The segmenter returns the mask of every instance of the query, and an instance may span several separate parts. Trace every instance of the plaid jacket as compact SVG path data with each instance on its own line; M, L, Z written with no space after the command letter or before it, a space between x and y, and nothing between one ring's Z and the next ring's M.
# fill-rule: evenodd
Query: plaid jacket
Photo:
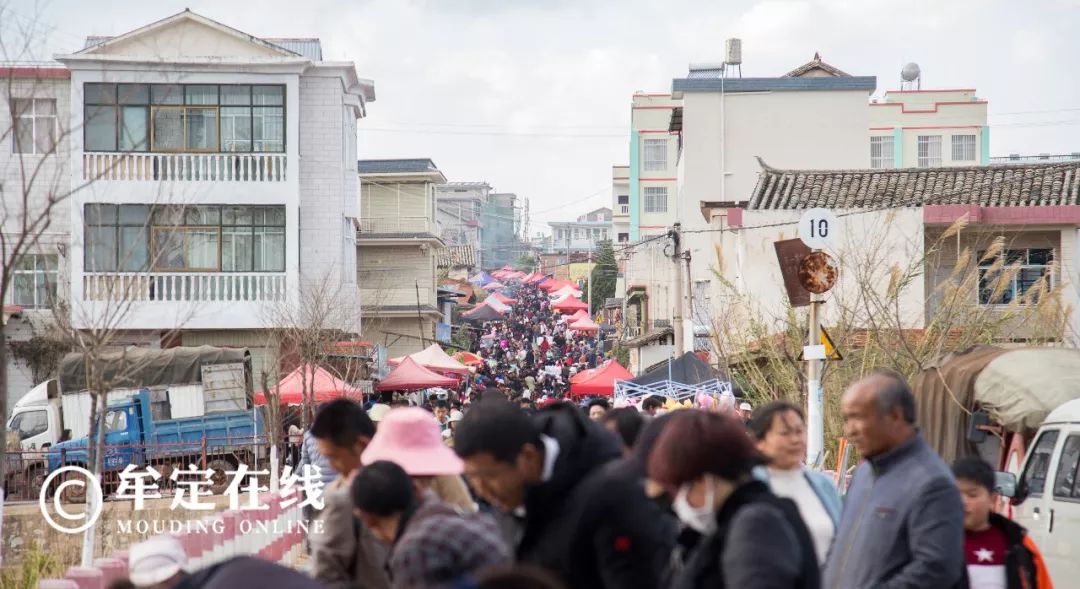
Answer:
M511 562L511 552L494 520L484 514L465 514L441 501L429 493L421 505L406 522L405 529L393 547L389 565L393 588L401 589L452 587L455 583L491 565L507 564Z

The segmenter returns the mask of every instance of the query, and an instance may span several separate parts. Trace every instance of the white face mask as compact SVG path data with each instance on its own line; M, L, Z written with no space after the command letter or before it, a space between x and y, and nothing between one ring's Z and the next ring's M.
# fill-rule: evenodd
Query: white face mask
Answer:
M673 501L672 508L679 519L690 528L702 534L707 535L715 531L717 527L715 501L715 483L710 476L705 478L706 487L705 500L702 507L693 507L688 501L688 493L693 483L689 482L681 486Z

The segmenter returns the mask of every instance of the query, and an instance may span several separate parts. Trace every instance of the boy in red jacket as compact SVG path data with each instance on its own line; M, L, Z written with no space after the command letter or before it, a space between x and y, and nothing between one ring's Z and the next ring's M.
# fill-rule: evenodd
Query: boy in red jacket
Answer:
M1037 546L1023 527L993 511L997 498L994 469L977 456L958 459L952 467L962 497L965 513L965 551L969 589L1051 589L1053 585Z

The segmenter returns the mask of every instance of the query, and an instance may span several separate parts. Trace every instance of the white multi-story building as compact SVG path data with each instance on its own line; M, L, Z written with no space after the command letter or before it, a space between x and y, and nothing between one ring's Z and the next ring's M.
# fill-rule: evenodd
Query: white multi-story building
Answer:
M449 182L436 187L437 220L438 234L447 245L471 245L476 252L476 267L482 267L483 262L482 242L484 238L484 231L482 219L484 209L488 204L492 188L487 182Z
M989 128L987 124L987 101L977 98L974 89L887 90L881 99L870 101L870 143L871 167L876 169L942 167L984 165L989 164Z
M552 235L546 243L542 253L581 252L595 251L601 241L607 241L611 239L612 216L612 209L602 207L580 216L573 221L548 222L552 229Z
M129 336L128 342L151 345L204 344L266 346L265 329L284 324L304 301L307 290L332 288L341 316L356 317L355 323L336 326L348 333L360 329L356 276L356 227L359 210L356 168L356 126L374 96L373 82L358 78L353 63L324 61L318 39L260 39L187 10L116 37L90 37L82 50L57 57L67 77L49 74L50 84L11 92L14 100L32 101L35 126L55 111L57 132L64 145L55 155L56 181L73 195L62 205L66 236L60 243L58 266L75 328L98 328L104 325ZM0 160L16 150L4 147Z
M629 212L630 207L629 182L629 166L614 165L612 169L612 234L618 243L624 243L629 241L630 237Z

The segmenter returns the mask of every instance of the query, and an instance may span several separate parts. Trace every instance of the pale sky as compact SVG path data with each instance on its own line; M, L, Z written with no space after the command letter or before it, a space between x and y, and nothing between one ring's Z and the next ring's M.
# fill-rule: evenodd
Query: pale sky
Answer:
M923 68L923 88L974 87L989 103L992 155L1080 152L1080 35L1080 0L722 0L702 1L680 0L408 0L172 1L7 0L8 8L24 23L36 18L49 30L41 55L78 50L87 34L117 35L187 8L255 36L321 37L325 59L355 61L359 76L375 80L377 99L360 125L360 158L431 157L451 181L488 181L498 190L530 198L533 235L550 221L568 219L611 202L610 166L628 163L629 100L633 91L669 91L672 78L685 76L688 63L721 61L725 37L743 38L743 76L778 76L820 53L826 61L854 75L877 75L878 93L898 87L900 66L914 60Z

